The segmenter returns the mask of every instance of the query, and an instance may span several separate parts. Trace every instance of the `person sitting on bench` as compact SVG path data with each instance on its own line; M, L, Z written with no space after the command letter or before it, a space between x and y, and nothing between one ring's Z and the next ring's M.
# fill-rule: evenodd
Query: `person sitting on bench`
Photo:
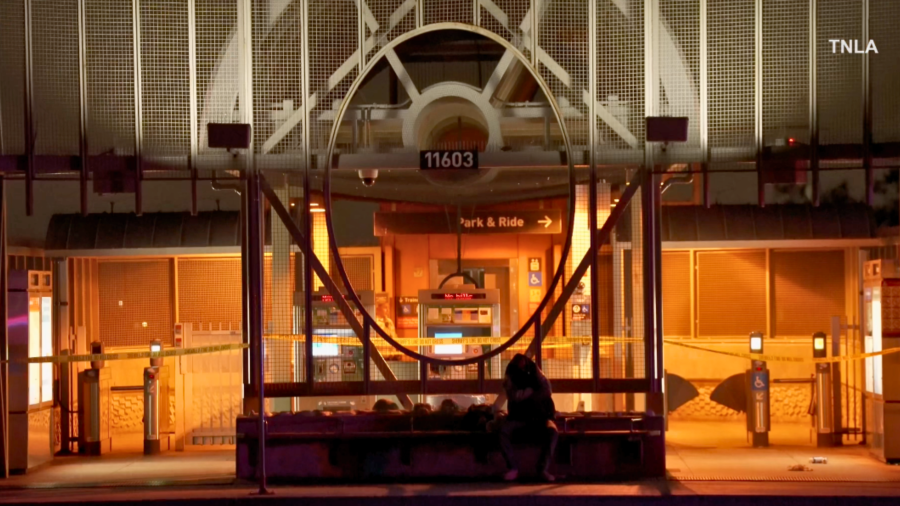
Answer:
M508 415L500 427L500 442L508 470L504 476L505 481L512 481L518 479L518 466L512 443L513 432L526 431L529 437L537 438L541 448L538 464L539 476L548 481L554 481L555 477L548 471L558 439L558 430L554 422L555 410L550 382L534 362L523 354L516 354L506 368L503 386L506 392L508 404Z

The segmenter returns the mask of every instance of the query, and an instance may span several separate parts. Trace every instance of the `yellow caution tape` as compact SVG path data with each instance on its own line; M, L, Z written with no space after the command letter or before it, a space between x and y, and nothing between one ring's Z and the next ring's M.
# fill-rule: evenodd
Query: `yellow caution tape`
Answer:
M144 351L140 352L114 353L79 355L68 355L45 357L36 357L15 361L26 363L66 363L132 359L172 357L213 353L248 348L247 343L233 343L189 348L170 349L159 352Z
M793 357L741 352L733 352L706 348L677 341L665 340L665 343L692 349L723 355L769 362L815 363L825 363L846 362L895 353L900 352L900 347L892 348L878 352L862 353L853 355L832 357L817 358L809 357Z
M511 338L507 337L438 338L394 338L394 340L405 347L445 345L489 345L498 346L506 343ZM577 345L591 345L591 336L585 337L548 337L543 340L544 345L558 345L562 346ZM314 342L324 344L336 344L352 346L361 346L361 340L355 337L336 337L314 336ZM305 335L277 335L271 334L263 336L267 339L305 342ZM639 338L601 338L600 344L604 346L627 342L644 342ZM390 346L386 341L373 334L372 339L376 345ZM532 337L526 335L516 345L526 345L530 344Z

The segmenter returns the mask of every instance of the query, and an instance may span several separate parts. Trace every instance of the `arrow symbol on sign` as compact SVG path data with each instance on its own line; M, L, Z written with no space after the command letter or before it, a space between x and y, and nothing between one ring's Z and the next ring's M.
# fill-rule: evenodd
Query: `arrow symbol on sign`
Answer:
M545 229L546 228L550 228L548 227L552 224L552 220L549 217L545 215L545 218L541 220L538 220L537 224L543 224Z

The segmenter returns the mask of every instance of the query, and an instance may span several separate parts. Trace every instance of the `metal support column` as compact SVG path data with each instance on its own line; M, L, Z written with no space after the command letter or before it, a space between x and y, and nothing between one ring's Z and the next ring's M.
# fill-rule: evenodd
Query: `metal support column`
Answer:
M0 478L9 478L9 444L8 395L8 346L7 279L8 265L6 205L5 178L0 174Z
M34 119L34 92L33 83L34 79L33 60L33 35L32 0L24 0L24 7L24 93L23 99L24 113L24 128L26 164L25 182L26 186L26 216L32 216L34 209L34 190L33 186L35 174L34 159L35 144Z
M531 62L534 69L537 69L538 63L537 55L539 48L539 41L538 30L539 28L538 13L541 8L541 2L544 0L531 0L530 36L530 43L531 41L530 50Z
M189 89L189 126L190 130L189 141L188 167L191 173L191 214L196 216L198 212L198 202L197 187L198 179L197 158L199 149L198 130L197 64L196 47L196 0L187 0L188 27Z
M257 462L258 494L263 495L268 494L266 468L265 373L264 317L263 313L264 291L263 265L264 261L264 206L259 173L255 161L255 145L251 134L250 146L246 153L245 163L246 183L246 220L244 224L246 233L248 265L247 269L248 327L251 347L255 349L256 367L255 373L256 393L258 400L258 458ZM240 86L239 91L240 113L244 123L253 125L252 26L252 6L250 0L237 0L237 26Z
M79 103L79 156L81 164L79 178L80 211L83 217L88 215L88 178L89 174L88 151L88 138L87 75L86 10L85 0L78 0L78 51Z
M700 83L699 88L700 106L699 129L701 157L701 165L703 192L703 205L709 208L709 175L708 168L710 161L709 134L708 54L708 0L699 0L699 75Z
M598 207L596 157L596 146L598 137L596 110L598 73L596 48L597 44L597 0L589 0L588 9L588 21L589 31L588 36L589 46L588 50L589 86L590 99L588 104L590 125L588 129L589 139L589 159L590 175L588 221L590 233L590 240L589 251L591 255L590 297L591 309L591 371L594 390L599 391L600 370L599 325L600 320L598 312L600 305L599 290L599 267L598 263L599 251L598 237L596 232L599 227L598 220Z
M810 137L809 146L809 161L812 174L812 196L814 206L818 206L820 202L819 146L819 123L817 89L817 22L818 0L809 0L809 36L808 40L809 48L809 133Z
M424 26L424 0L416 0L415 14L416 16L416 27L418 28ZM308 39L304 38L304 42ZM305 23L303 26L305 27Z
M765 180L763 168L763 152L764 146L763 123L763 81L762 77L763 67L763 0L755 0L755 11L754 26L755 40L754 63L754 101L755 133L754 137L757 180L758 203L761 207L765 207Z
M143 179L142 160L143 144L142 123L142 92L141 35L140 0L132 0L132 35L133 57L135 124L134 125L135 195L135 214L141 217L143 210L143 198L142 183Z
M309 32L308 28L309 18L308 5L305 1L301 9L301 28L302 46L304 50L301 67L304 116L302 129L303 135L304 169L303 190L303 230L305 234L304 239L299 246L303 250L304 260L304 300L303 333L305 337L304 352L305 381L310 390L314 382L312 296L315 284L313 280L313 269L311 259L313 254L312 234L312 218L310 210L311 195L310 188L310 172L312 168L310 125L310 96L309 81L310 77L309 44ZM417 4L417 16L421 15L422 2Z
M247 195L247 210L245 223L247 239L248 271L249 332L251 345L255 351L255 372L256 394L258 398L258 466L259 494L267 493L265 446L266 448L265 395L264 387L265 383L264 359L265 355L263 333L263 306L264 302L263 285L263 226L263 205L259 182L259 175L254 167L247 175L246 191Z
M862 81L863 109L863 165L865 170L866 200L867 205L872 206L874 199L874 170L872 160L872 111L871 74L871 61L868 51L862 55L863 60L862 65L863 77ZM862 43L867 44L870 39L869 21L870 15L870 0L862 0Z

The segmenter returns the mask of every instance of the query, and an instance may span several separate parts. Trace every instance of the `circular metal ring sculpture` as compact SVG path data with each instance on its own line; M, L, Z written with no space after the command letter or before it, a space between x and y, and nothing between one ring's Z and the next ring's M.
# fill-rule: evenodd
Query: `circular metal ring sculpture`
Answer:
M498 355L517 343L536 322L538 317L548 305L552 294L561 280L565 267L565 259L559 263L546 293L534 313L529 317L528 322L504 343L492 350L473 358L453 360L426 356L407 348L389 336L368 312L352 286L339 253L332 217L331 174L333 167L333 154L339 128L352 98L368 74L387 52L402 43L426 33L448 30L463 31L480 35L501 45L526 66L546 97L558 123L565 147L569 181L569 187L566 240L563 246L561 258L566 259L570 253L574 224L575 173L570 140L561 110L549 86L533 68L523 54L510 43L495 33L476 26L459 23L448 22L428 25L399 36L379 50L359 74L345 95L335 116L326 153L326 169L323 185L324 202L329 243L338 272L347 291L347 297L352 301L363 316L364 324L375 330L376 334L406 356L433 365L467 365L486 361Z

